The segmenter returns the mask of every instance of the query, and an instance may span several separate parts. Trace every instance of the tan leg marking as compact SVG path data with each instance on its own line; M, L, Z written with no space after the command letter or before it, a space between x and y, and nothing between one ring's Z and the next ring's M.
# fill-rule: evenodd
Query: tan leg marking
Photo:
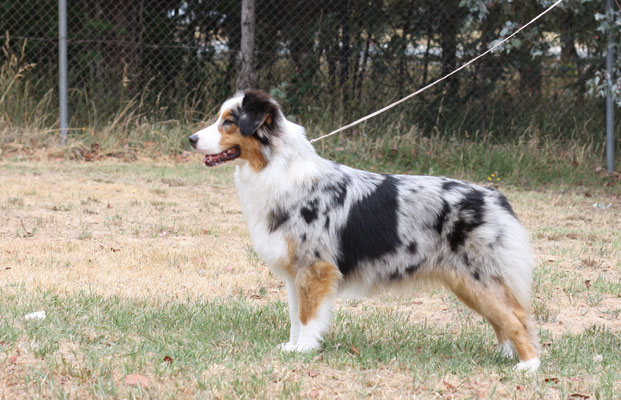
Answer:
M503 286L506 302L513 311L514 316L518 319L526 334L527 338L535 352L535 357L537 357L541 352L537 330L532 317L527 310L522 307L515 297L511 289L503 282L501 282L502 288Z
M287 244L288 252L288 262L286 263L285 270L289 273L291 277L295 277L296 273L295 268L295 263L297 258L296 253L297 246L294 240L290 238L286 238L285 240Z
M530 317L525 309L518 303L510 289L504 284L498 284L494 281L490 282L490 287L486 288L468 277L454 275L446 278L444 282L456 295L463 302L469 307L487 319L495 330L499 343L507 339L511 340L515 346L520 360L526 361L537 357L537 349L531 340L533 336L529 325Z
M308 322L316 317L318 310L323 301L330 295L335 294L341 274L335 266L326 262L320 261L312 265L298 271L295 280L299 298L299 317L302 324L306 325Z
M497 324L494 323L488 320L488 321L494 330L494 331L496 335L498 344L503 344L507 339L507 338L504 333Z

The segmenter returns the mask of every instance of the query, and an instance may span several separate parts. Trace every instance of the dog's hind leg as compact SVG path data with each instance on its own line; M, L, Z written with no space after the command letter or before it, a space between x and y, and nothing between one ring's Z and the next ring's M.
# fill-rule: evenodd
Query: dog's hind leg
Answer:
M488 319L488 321L494 330L496 335L498 344L498 350L504 357L512 358L516 355L516 351L515 347L511 341L506 337L506 333L497 325Z
M504 356L508 358L514 358L517 354L516 349L512 341L506 336L506 332L499 326L491 320L487 319L487 320L493 328L497 338L498 346L498 351ZM474 308L471 305L470 308Z
M538 358L538 340L534 324L526 309L517 301L510 288L502 282L499 278L493 279L484 284L466 275L449 275L444 280L445 284L468 306L486 318L495 330L500 345L508 354L512 349L511 342L516 350L520 361L516 366L516 370L525 370L533 372L539 368L540 362Z
M295 346L288 346L283 350L306 351L319 348L323 334L329 326L333 304L341 274L334 265L319 261L308 267L302 268L297 272L294 283L297 294L297 300L299 324L299 332Z

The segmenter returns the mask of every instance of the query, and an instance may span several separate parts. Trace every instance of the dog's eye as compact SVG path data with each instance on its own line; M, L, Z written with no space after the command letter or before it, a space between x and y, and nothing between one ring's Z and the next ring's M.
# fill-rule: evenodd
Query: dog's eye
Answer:
M233 121L229 120L224 120L222 123L223 126L228 126L233 124Z

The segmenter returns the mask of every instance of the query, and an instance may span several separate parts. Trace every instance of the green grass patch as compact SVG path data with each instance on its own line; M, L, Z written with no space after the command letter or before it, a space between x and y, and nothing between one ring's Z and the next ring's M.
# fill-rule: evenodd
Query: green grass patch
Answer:
M614 399L620 377L621 354L616 350L621 344L619 336L604 329L594 327L578 335L566 334L553 340L545 331L542 340L547 343L540 374L530 376L511 370L517 360L508 360L495 353L492 329L480 321L439 329L422 323L412 323L398 313L366 313L354 315L338 312L324 347L319 353L287 354L275 350L275 345L286 340L288 320L285 304L280 302L261 305L252 304L242 298L187 302L138 300L101 296L83 292L65 295L40 291L32 292L19 285L0 287L0 342L0 362L4 362L22 346L19 358L31 353L30 362L24 366L22 385L25 392L59 398L70 397L72 392L103 398L147 395L156 398L190 397L220 393L226 397L259 398L300 396L306 381L314 379L305 374L300 380L288 380L280 376L281 371L329 370L333 374L355 374L374 369L386 369L409 376L414 386L428 397L438 392L429 382L440 382L448 377L466 380L475 375L484 381L486 376L495 376L496 383L488 388L490 397L499 386L521 386L526 392L543 394L552 384L563 399L575 391L594 393L598 399ZM153 386L142 388L125 385L123 377L134 372L147 376ZM42 321L25 321L22 316L36 310L46 310L47 318ZM72 351L67 352L67 342L72 345Z
M536 136L528 135L513 140L507 139L499 141L491 137L464 138L447 134L438 133L430 137L420 136L414 128L404 129L394 125L394 131L380 136L365 136L363 132L329 139L316 145L320 155L357 168L368 169L384 173L398 173L448 176L496 185L518 185L524 188L576 185L591 187L612 186L611 190L618 191L621 187L620 181L612 176L593 172L603 163L603 153L601 147L578 141L557 141Z

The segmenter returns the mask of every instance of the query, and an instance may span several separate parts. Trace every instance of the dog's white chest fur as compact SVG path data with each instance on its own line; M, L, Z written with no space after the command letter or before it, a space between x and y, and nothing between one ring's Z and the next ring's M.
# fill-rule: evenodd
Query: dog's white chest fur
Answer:
M282 272L277 268L287 256L287 246L284 238L280 231L270 232L267 218L270 208L270 201L269 196L264 196L252 188L253 185L240 184L238 175L240 175L239 166L235 174L237 190L239 195L243 213L247 222L249 233L255 250L262 259L265 260L275 274L282 276Z
M282 230L274 230L270 225L270 214L275 209L281 208L286 209L290 204L298 202L298 198L301 194L296 188L295 182L299 180L301 174L292 172L293 169L277 169L268 167L258 174L243 166L236 166L235 181L241 204L243 213L247 221L250 236L255 250L268 265L274 274L282 277L285 273L284 269L289 261L289 249Z

